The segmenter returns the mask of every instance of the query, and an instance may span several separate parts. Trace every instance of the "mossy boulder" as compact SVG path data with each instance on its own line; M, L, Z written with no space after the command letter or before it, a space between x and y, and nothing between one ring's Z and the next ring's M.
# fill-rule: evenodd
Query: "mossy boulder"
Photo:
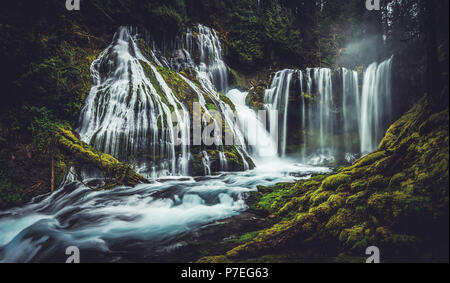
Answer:
M259 232L257 236L248 238L246 242L236 247L220 258L221 262L257 261L266 256L276 254L281 256L287 253L301 255L310 254L319 255L320 261L355 261L364 262L365 248L372 245L379 247L383 252L383 261L439 261L448 262L449 183L448 178L449 141L448 132L448 109L438 113L432 113L427 97L423 99L390 127L376 151L361 158L351 166L339 169L339 173L326 176L317 176L307 181L303 180L292 184L282 184L262 191L254 206L283 218L272 227ZM201 262L208 262L213 258L203 258Z
M57 144L66 157L68 157L72 162L78 166L92 166L107 174L105 175L114 180L115 185L125 184L126 185L134 185L141 183L149 182L147 179L137 173L128 165L120 162L110 155L96 151L94 148L78 139L74 133L70 129L58 128L55 133Z

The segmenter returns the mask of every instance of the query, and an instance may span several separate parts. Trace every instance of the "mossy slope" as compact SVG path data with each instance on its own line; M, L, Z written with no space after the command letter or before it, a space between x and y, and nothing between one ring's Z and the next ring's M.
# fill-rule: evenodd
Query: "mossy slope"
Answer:
M224 255L201 258L199 262L258 262L270 260L277 261L349 261L364 262L366 248L372 245L379 247L383 261L419 262L424 261L448 261L448 223L449 219L448 194L448 171L449 145L448 126L449 110L433 114L425 97L402 117L390 127L377 150L355 162L352 166L342 169L337 174L317 176L310 180L298 182L294 184L282 184L273 188L265 188L252 204L252 208L267 211L279 218L279 222L271 228L247 235L245 243L232 249Z

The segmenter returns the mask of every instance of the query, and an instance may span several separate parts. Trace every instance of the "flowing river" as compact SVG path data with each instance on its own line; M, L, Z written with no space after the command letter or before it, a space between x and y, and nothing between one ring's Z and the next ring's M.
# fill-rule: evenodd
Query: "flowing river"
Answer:
M274 161L245 172L220 174L215 176L197 177L171 177L157 180L152 184L142 184L132 188L126 187L105 191L94 191L76 182L68 183L55 193L37 198L25 206L0 213L0 262L65 262L66 257L65 252L67 247L74 246L79 247L82 261L95 262L158 262L168 260L173 253L178 253L177 261L196 260L183 255L183 251L193 250L198 241L185 241L186 237L194 238L203 230L213 225L220 231L228 230L227 223L220 221L243 213L247 208L245 199L249 192L256 190L258 185L267 186L282 182L292 182L300 178L307 178L312 174L329 172L329 168Z

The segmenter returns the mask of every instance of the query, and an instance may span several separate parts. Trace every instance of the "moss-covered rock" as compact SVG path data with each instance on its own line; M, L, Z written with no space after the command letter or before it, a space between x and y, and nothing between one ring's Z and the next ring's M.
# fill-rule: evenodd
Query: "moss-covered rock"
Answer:
M257 81L259 82L253 84L249 90L248 94L246 98L246 103L248 106L256 111L264 109L263 108L264 98L265 94L266 84L261 81Z
M55 133L57 145L70 160L79 166L92 166L102 171L110 178L114 180L115 185L123 184L128 185L135 185L139 183L148 182L148 180L138 174L128 165L122 163L110 155L103 153L97 151L89 145L79 140L70 129L58 128Z
M242 238L246 241L221 257L203 258L202 263L217 259L223 262L257 261L268 255L283 255L287 251L299 254L317 254L324 261L358 261L363 262L366 248L371 245L377 245L383 252L383 261L448 261L448 224L449 220L448 167L449 150L448 125L448 109L439 113L431 113L428 100L424 98L390 127L376 151L358 160L351 166L339 169L339 173L328 176L317 176L308 181L299 181L294 184L283 184L261 191L253 206L284 218L271 228L259 232L257 236Z

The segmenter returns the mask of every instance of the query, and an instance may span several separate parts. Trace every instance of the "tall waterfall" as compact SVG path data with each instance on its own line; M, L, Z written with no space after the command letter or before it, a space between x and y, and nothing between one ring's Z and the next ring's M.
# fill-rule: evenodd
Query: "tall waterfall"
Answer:
M279 141L279 151L281 156L284 157L286 152L287 134L287 120L290 86L294 71L287 69L286 70L280 71L276 73L270 88L265 91L264 104L268 112L270 133L274 133L278 131ZM280 121L280 124L277 122Z
M151 165L153 173L158 172L162 174L173 173L187 174L188 170L189 148L188 149L190 124L189 113L184 104L179 101L157 70L142 54L138 46L136 37L132 35L131 28L121 27L115 36L113 42L93 63L91 67L91 74L93 81L93 86L82 110L79 132L84 141L92 144L99 150L121 158L146 154L165 157L165 159ZM181 153L177 157L173 132L172 109L178 122L182 140ZM142 64L147 65L155 81L150 81ZM158 92L164 92L163 96Z
M346 152L354 152L356 149L351 145L360 141L352 142L351 141L355 140L358 135L359 138L359 133L361 125L361 118L359 114L361 111L361 100L359 88L359 84L358 73L355 71L349 70L345 68L342 68L342 112L344 137L344 148Z
M364 81L362 90L361 121L360 135L361 143L361 153L368 153L376 149L384 134L386 127L392 120L391 101L391 77L392 57L380 64L375 63L371 64L367 69L364 76Z
M280 137L279 141L278 154L282 157L286 155L287 145L290 136L300 132L300 145L297 151L301 152L303 159L315 163L322 163L328 161L333 161L338 154L343 154L349 162L354 154L364 154L374 150L381 139L386 129L392 121L391 108L391 58L379 64L373 62L365 72L362 90L360 92L358 72L342 68L334 73L329 68L308 68L304 70L293 70L287 69L280 71L275 74L270 86L265 93L264 101L266 110L278 110L268 115L270 132L278 131ZM301 109L292 109L289 104L295 101ZM297 113L299 113L299 119L295 121ZM338 80L335 76L339 76Z
M249 169L249 165L245 158L249 155L244 134L238 127L235 127L235 118L229 105L223 102L220 98L218 91L225 91L229 88L228 77L228 68L223 60L221 43L217 34L214 30L198 23L197 28L198 33L196 38L192 30L188 29L186 36L186 46L190 54L195 54L195 44L198 48L199 60L198 64L193 63L196 73L196 77L203 89L203 95L212 97L217 101L217 105L223 116L226 123L230 128L234 135L236 142L239 146L236 147L238 153L243 161L245 170ZM187 82L199 95L199 101L202 105L203 111L209 112L202 96L202 90L198 88L195 84L187 80ZM228 164L225 154L219 148L219 153L221 170L227 170ZM213 115L209 116L214 120Z
M222 91L226 91L228 87L228 70L222 58L222 49L220 41L216 32L208 27L198 24L198 45L200 61L199 72L200 80L207 83L212 81L217 90ZM212 90L212 88L208 86L208 90ZM208 77L204 77L205 73ZM188 38L192 38L189 35Z
M269 113L269 127L272 134L278 129L279 135L279 155L283 158L286 154L288 136L288 122L289 100L294 88L301 98L302 109L301 110L301 124L303 130L310 129L318 129L318 135L308 138L305 132L303 136L305 146L307 139L309 143L314 139L322 153L332 145L332 140L327 138L333 131L333 102L332 91L331 70L324 68L315 68L313 69L307 69L305 73L300 70L292 70L288 69L280 71L276 73L269 89L266 90L264 101L266 109ZM314 103L311 98L314 91L318 96ZM293 85L294 77L300 86L296 89ZM312 101L307 102L307 99Z
M315 88L316 88L318 94L319 104L318 102L319 114L319 126L320 130L319 141L320 150L324 153L324 150L328 147L332 147L333 143L333 139L326 138L334 133L333 121L332 117L333 113L332 81L331 78L331 70L326 68L314 68L314 80L316 84Z
M222 59L220 42L216 33L207 27L197 25L198 32L195 36L189 31L186 36L185 49L175 50L172 58L167 59L157 50L152 49L149 54L151 61L141 52L140 38L132 28L121 27L114 37L113 42L92 64L91 71L93 85L81 113L79 132L83 141L92 144L95 148L136 165L142 173L153 176L176 175L188 175L192 159L191 144L192 138L190 132L192 128L190 113L194 101L200 104L199 113L205 113L202 120L203 126L207 125L208 116L217 127L223 128L209 108L216 108L240 146L235 146L237 153L242 160L246 170L250 167L247 161L249 157L243 133L235 127L230 105L222 101L217 89L228 89L228 70ZM192 69L195 74L196 83L181 73L171 74L187 84L186 90L176 93L169 85L159 68L178 70L183 67ZM215 148L221 169L225 171L228 164L223 146L219 142ZM182 93L192 92L197 96L186 101ZM195 63L191 54L199 54L199 63ZM199 158L205 160L205 152L199 152ZM211 168L205 168L205 172L211 173ZM218 140L223 137L215 136Z

